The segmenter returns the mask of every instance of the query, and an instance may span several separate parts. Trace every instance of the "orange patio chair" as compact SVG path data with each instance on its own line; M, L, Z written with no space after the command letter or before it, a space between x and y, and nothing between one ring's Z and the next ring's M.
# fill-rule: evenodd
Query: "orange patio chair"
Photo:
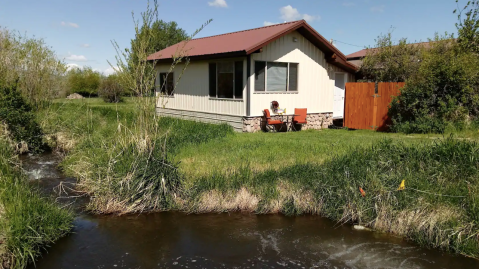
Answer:
M292 122L291 123L291 128L295 130L296 130L296 125L302 125L307 124L306 115L307 117L307 109L305 108L295 108L295 110Z
M281 126L283 125L283 121L281 120L272 120L270 114L269 109L264 109L264 111L263 111L266 121L266 125L269 126L273 126L273 131L277 131L276 127L275 126L281 125Z

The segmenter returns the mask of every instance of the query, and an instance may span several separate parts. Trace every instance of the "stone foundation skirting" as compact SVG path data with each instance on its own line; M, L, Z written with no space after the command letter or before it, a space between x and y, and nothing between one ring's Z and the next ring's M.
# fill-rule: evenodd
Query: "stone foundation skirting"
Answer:
M319 130L325 128L333 124L333 113L312 113L307 115L307 124L295 126L295 130L307 130L312 129ZM273 128L273 126L266 126L266 123L264 117L244 117L242 131L247 132L270 131L268 128ZM285 124L282 128L277 127L278 131L286 131L289 127L289 123L287 127ZM272 119L281 119L281 116L271 115ZM291 116L289 116L289 120L291 120ZM286 116L283 117L286 119Z

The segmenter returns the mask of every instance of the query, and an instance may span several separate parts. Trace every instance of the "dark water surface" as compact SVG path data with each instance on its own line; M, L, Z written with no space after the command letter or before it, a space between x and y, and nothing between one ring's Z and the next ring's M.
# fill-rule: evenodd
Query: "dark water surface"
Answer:
M479 268L479 262L473 259L422 248L398 238L383 234L365 231L356 231L349 225L339 226L329 220L315 216L286 217L281 215L259 215L238 213L189 215L181 213L160 213L118 217L114 216L93 216L80 213L75 222L73 234L61 239L45 252L43 257L36 264L36 268L285 268ZM52 154L45 154L41 156L22 156L23 164L32 181L49 193L62 181L70 182L73 180L63 177L55 168L59 158Z

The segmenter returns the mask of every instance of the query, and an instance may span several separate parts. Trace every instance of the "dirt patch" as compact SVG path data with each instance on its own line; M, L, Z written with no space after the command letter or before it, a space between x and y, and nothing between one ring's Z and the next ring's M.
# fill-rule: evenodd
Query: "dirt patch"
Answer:
M83 99L85 98L81 95L77 93L74 93L69 95L65 98L68 99Z

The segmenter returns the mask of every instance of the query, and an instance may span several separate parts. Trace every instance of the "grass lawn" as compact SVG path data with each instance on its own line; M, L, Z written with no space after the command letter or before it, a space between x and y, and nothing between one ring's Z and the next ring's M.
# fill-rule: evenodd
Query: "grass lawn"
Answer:
M253 171L262 171L272 169L277 170L295 164L319 164L332 156L346 153L356 146L369 146L385 139L391 139L396 142L401 141L407 144L426 142L443 137L439 135L410 135L374 132L367 130L324 129L320 131L312 130L299 132L277 133L236 133L224 139L211 141L203 144L183 148L176 156L176 160L181 162L180 169L191 177L196 177L210 174L214 171L222 170L223 172L232 171L238 167L248 165Z

